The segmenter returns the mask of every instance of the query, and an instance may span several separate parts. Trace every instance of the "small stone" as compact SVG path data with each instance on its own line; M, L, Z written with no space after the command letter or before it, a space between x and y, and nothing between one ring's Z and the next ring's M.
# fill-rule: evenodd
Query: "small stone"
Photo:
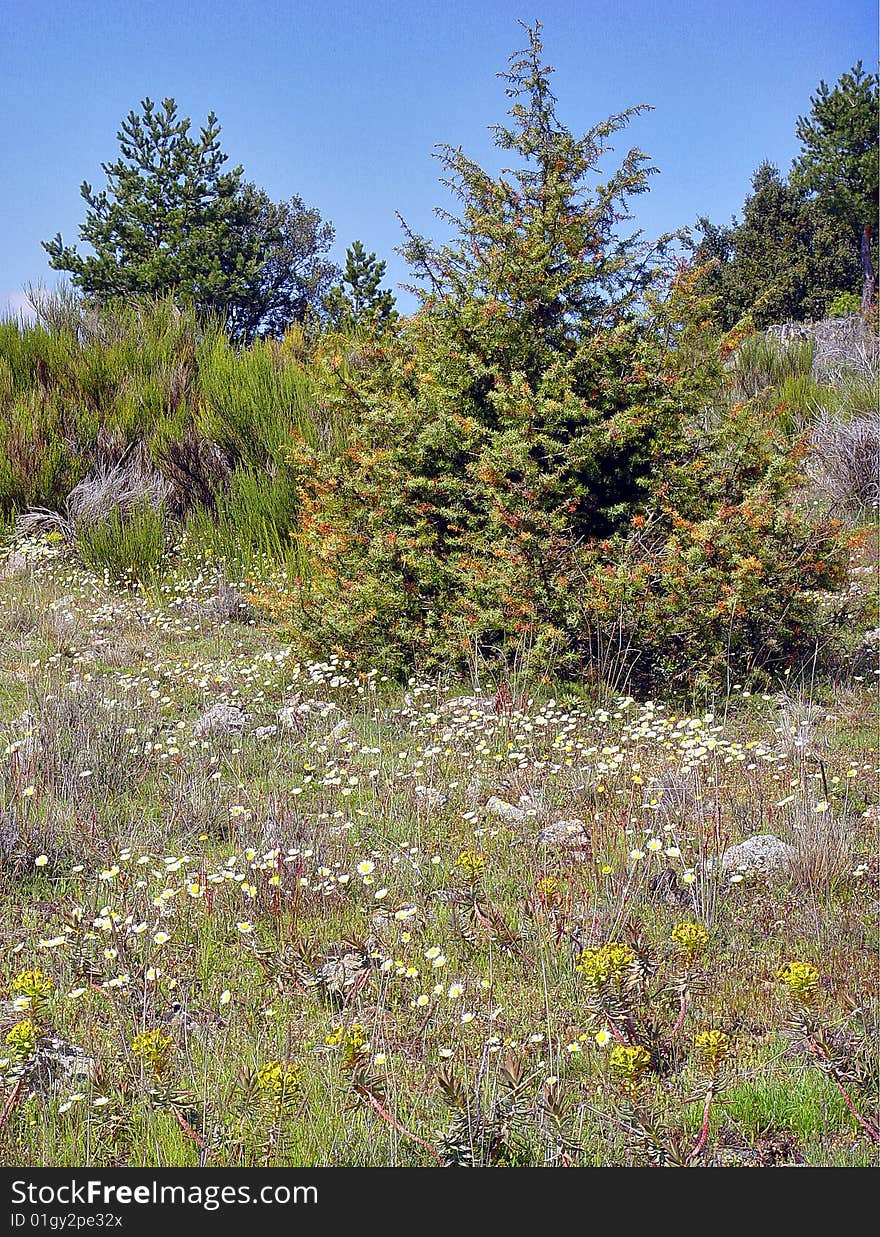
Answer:
M721 870L724 875L739 873L743 875L765 875L789 871L796 853L793 847L772 834L761 834L750 837L741 843L727 849L723 854L721 860Z
M23 552L19 550L12 550L5 558L0 566L0 578L11 578L28 573L30 566L30 561L27 555Z
M211 736L219 736L239 733L243 730L246 719L245 713L239 706L225 702L219 702L210 708L199 718L194 727L193 732L194 737L199 739Z
M304 718L298 705L287 705L280 708L277 713L277 721L282 730L286 732L298 732L302 730L304 725Z
M485 811L490 815L513 822L522 822L526 816L526 811L496 796L492 796L485 805Z
M448 801L448 795L437 788L422 786L416 786L414 789L414 795L429 811L442 809Z
M535 839L535 844L541 846L556 846L575 852L587 850L590 845L590 836L585 822L579 819L558 821L540 830Z
M74 1045L55 1035L49 1035L39 1042L36 1055L34 1073L43 1085L50 1086L72 1082L77 1079L88 1080L94 1078L97 1062Z

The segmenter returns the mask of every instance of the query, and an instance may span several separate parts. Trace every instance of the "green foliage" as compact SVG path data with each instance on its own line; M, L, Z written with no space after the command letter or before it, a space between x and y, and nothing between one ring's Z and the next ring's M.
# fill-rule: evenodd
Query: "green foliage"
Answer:
M839 313L841 303L848 305L847 313L872 304L877 241L871 236L878 205L878 78L864 73L860 62L831 89L823 81L812 100L810 115L798 118L796 132L803 148L786 180L772 164L763 161L753 176L752 192L745 200L741 222L734 218L730 226L716 226L703 216L698 221L699 239L696 250L698 261L715 263L705 276L703 290L718 297L717 314L721 325L728 330L747 315L758 329L775 322L815 319ZM861 283L863 296L855 298Z
M668 277L657 250L618 232L630 196L645 191L650 170L641 151L631 150L617 171L598 179L609 142L641 108L614 117L577 139L559 122L537 27L506 75L513 127L495 127L496 143L521 161L495 179L455 148L440 148L446 179L461 204L461 217L445 214L455 238L442 247L410 234L402 250L422 278L420 310L395 338L376 348L353 379L327 370L320 399L346 399L355 413L347 449L330 459L314 450L294 450L289 461L302 496L302 536L313 574L289 600L289 622L316 642L401 671L413 664L465 667L474 656L509 664L527 648L537 663L577 675L594 672L611 638L636 647L639 675L661 674L677 687L720 675L728 654L743 673L787 663L802 632L812 630L813 592L840 578L833 528L814 528L790 509L796 470L785 443L764 442L763 416L705 419L708 405L723 402L721 350L711 332L708 301L698 294L700 267ZM652 527L651 547L633 558L630 537L640 521Z
M285 341L257 340L249 349L235 350L219 324L199 320L192 308L180 311L171 299L114 301L97 308L80 301L54 297L37 298L41 316L38 323L0 322L0 508L7 512L37 506L59 510L78 481L144 448L147 457L174 488L169 510L178 515L198 504L212 510L233 468L274 471L278 452L295 438L314 443L320 434L332 442L345 409L334 409L334 426L321 420L296 330Z
M771 335L757 332L746 337L738 346L732 358L730 368L736 396L744 399L758 394L767 387L781 383L789 379L806 379L810 374L815 348L813 340L795 340L784 346Z
M861 307L865 308L872 302L875 286L876 241L872 249L872 232L878 211L878 107L880 100L877 74L865 73L860 60L831 90L823 80L812 100L809 116L798 118L797 133L803 149L792 169L792 182L815 196L821 207L833 218L840 221L849 229L853 254L860 254L864 283Z
M38 322L0 322L0 505L6 511L37 505L58 508L75 484L104 462L118 460L135 445L145 440L156 463L185 438L195 423L195 344L198 337L205 347L215 328L197 323L193 311L179 311L171 301L114 301L97 310L66 296L37 296ZM178 489L192 483L174 475Z
M246 351L237 351L223 335L208 338L197 354L199 391L201 400L199 428L204 435L218 446L236 464L241 463L251 468L266 467L294 434L309 439L314 438L310 415L311 387L309 377L301 365L272 340L258 340Z
M848 292L842 292L832 299L826 307L826 313L828 317L846 317L859 311L861 304L861 299L856 293Z
M227 309L226 324L230 337L239 343L248 343L260 335L280 337L292 323L314 323L322 317L322 304L328 289L339 273L338 267L324 256L335 238L333 226L322 219L316 208L306 206L297 194L287 202L273 203L265 192L247 183L240 192L246 218L245 232L260 249L263 259L258 271L251 279L245 296Z
M378 261L375 253L367 254L362 243L357 239L346 251L346 264L340 283L332 288L325 299L325 307L330 325L339 332L352 332L364 324L380 332L398 318L393 293L380 287L387 266L384 261Z
M171 295L180 303L193 304L200 314L218 316L235 339L246 343L260 332L279 333L292 321L303 319L312 307L316 309L337 268L319 257L331 244L334 230L296 196L289 203L273 204L265 193L242 181L243 167L223 170L228 157L220 148L218 118L211 112L197 139L190 135L190 119L179 117L174 98L165 99L158 110L149 98L142 100L140 114L131 110L117 134L122 157L102 165L108 187L97 192L85 181L80 192L89 209L78 233L94 252L86 257L59 236L43 243L54 269L71 273L74 285L102 301L116 297Z
M714 263L703 278L702 290L717 297L718 322L727 330L747 316L758 329L780 322L823 318L828 302L842 293L852 294L859 281L858 255L852 244L849 227L808 197L804 189L782 179L777 168L765 161L754 174L751 193L745 200L741 221L718 227L704 217L697 222L701 236L695 252L698 262Z
M378 350L375 364L358 375L359 435L348 451L324 467L306 456L298 460L307 514L304 526L318 577L308 611L320 604L328 632L364 651L377 641L433 659L461 656L473 637L488 650L517 641L540 614L547 637L559 606L553 579L572 540L609 533L629 507L641 501L656 442L672 419L672 403L647 363L651 355L632 310L650 280L643 242L616 234L627 198L647 188L646 156L632 149L612 177L596 185L608 142L641 108L616 116L577 139L559 123L537 29L507 75L514 127L496 129L497 145L520 156L523 165L494 180L460 151L442 147L446 179L464 205L461 219L446 215L458 238L441 248L410 234L403 251L429 286L417 289L423 307L405 328L399 344Z
M105 518L95 522L86 523L77 529L76 550L81 561L93 571L107 574L111 580L145 582L153 576L166 550L166 532L164 511L145 501L129 512L114 510Z
M296 543L291 538L297 527L298 505L289 477L283 472L270 473L242 466L234 471L224 491L217 496L213 510L198 507L188 519L187 530L197 545L208 548L213 556L248 572L261 560L295 563Z

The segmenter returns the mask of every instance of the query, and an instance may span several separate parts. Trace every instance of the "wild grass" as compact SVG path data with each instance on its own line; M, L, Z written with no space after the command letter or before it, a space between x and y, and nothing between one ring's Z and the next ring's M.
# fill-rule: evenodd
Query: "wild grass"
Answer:
M332 655L309 662L241 608L216 601L231 585L211 557L187 560L141 589L119 589L50 542L0 579L0 680L16 688L0 698L0 929L8 946L0 965L1 1163L21 1165L397 1165L876 1164L871 1036L876 1034L877 860L877 741L864 719L876 711L876 677L821 696L796 689L752 695L743 686L691 708L621 695L599 701L536 679L410 682L404 689ZM791 866L735 881L709 861L743 837L771 831L795 846ZM204 718L216 705L230 724L209 727Z

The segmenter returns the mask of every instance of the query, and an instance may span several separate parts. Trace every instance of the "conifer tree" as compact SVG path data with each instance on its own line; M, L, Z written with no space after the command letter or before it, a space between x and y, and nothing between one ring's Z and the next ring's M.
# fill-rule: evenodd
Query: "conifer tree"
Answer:
M811 100L811 110L808 116L797 118L797 134L803 149L793 168L792 179L816 197L827 213L840 220L851 230L854 246L859 255L863 278L862 307L867 308L874 298L876 281L872 249L878 210L878 104L880 100L877 75L865 73L860 60L831 90L824 80Z
M366 321L381 331L397 317L393 292L381 288L387 263L378 260L374 252L367 254L361 241L355 240L346 252L346 262L340 282L331 289L324 302L330 324L337 330L353 330Z
M71 273L73 285L101 302L116 297L172 295L203 313L219 316L235 340L246 343L260 333L280 334L289 323L320 309L323 296L336 274L336 266L320 258L332 242L334 229L298 199L275 205L263 191L244 182L242 166L227 169L228 157L220 148L220 125L212 112L196 138L190 132L190 119L179 116L175 100L167 97L158 108L149 97L125 118L117 135L121 157L102 166L108 185L98 192L86 181L80 191L88 209L78 234L94 251L83 256L74 245L65 245L60 234L43 244L53 268Z

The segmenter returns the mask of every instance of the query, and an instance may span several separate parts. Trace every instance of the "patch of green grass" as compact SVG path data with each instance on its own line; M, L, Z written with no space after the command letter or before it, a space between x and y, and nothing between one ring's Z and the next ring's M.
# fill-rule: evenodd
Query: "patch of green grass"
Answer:
M595 701L545 685L525 689L522 707L495 708L493 684L480 708L454 704L470 686L440 681L396 687L335 657L306 663L267 626L249 626L212 613L218 578L210 556L158 575L145 590L116 590L57 555L25 577L0 580L0 680L7 690L0 761L0 828L13 819L17 837L0 856L0 928L10 947L0 964L0 1043L26 1012L10 1008L19 972L40 968L54 984L44 1025L93 1061L87 1077L45 1079L8 1116L0 1162L44 1164L292 1164L435 1165L438 1158L493 1164L643 1164L645 1146L624 1114L631 1100L662 1142L690 1155L699 1140L707 1075L697 1037L711 1028L728 1034L730 1085L712 1105L708 1143L694 1163L783 1139L790 1162L862 1164L870 1150L835 1086L780 1038L790 1013L776 971L792 959L813 963L821 973L821 1018L833 1031L876 1016L874 869L862 851L827 893L813 896L784 874L735 882L703 878L701 861L752 832L794 828L780 801L794 794L805 812L819 800L820 784L780 739L778 701L759 697L681 712L656 701ZM578 968L583 950L611 941L636 947L646 966L615 999L631 1002L637 1043L656 1025L663 1069L641 1078L632 1096L612 1066L611 1006L603 1005ZM866 683L826 701L839 742L825 756L826 775L876 788L876 759L860 743L877 693ZM297 1067L297 1094L278 1113L257 1072L278 1062ZM210 707L238 703L248 716L241 731L197 737L195 725ZM171 1036L167 1073L155 1079L131 1046L144 1030ZM672 929L681 921L704 925L709 939L688 973ZM541 830L574 817L583 821L583 847L536 840ZM332 1038L357 1026L364 1040L350 1061ZM26 708L38 722L32 746L10 724ZM287 729L277 719L281 705L305 708ZM17 627L9 617L25 599L33 621ZM682 983L689 994L675 1034ZM15 1078L5 1066L4 1103Z

